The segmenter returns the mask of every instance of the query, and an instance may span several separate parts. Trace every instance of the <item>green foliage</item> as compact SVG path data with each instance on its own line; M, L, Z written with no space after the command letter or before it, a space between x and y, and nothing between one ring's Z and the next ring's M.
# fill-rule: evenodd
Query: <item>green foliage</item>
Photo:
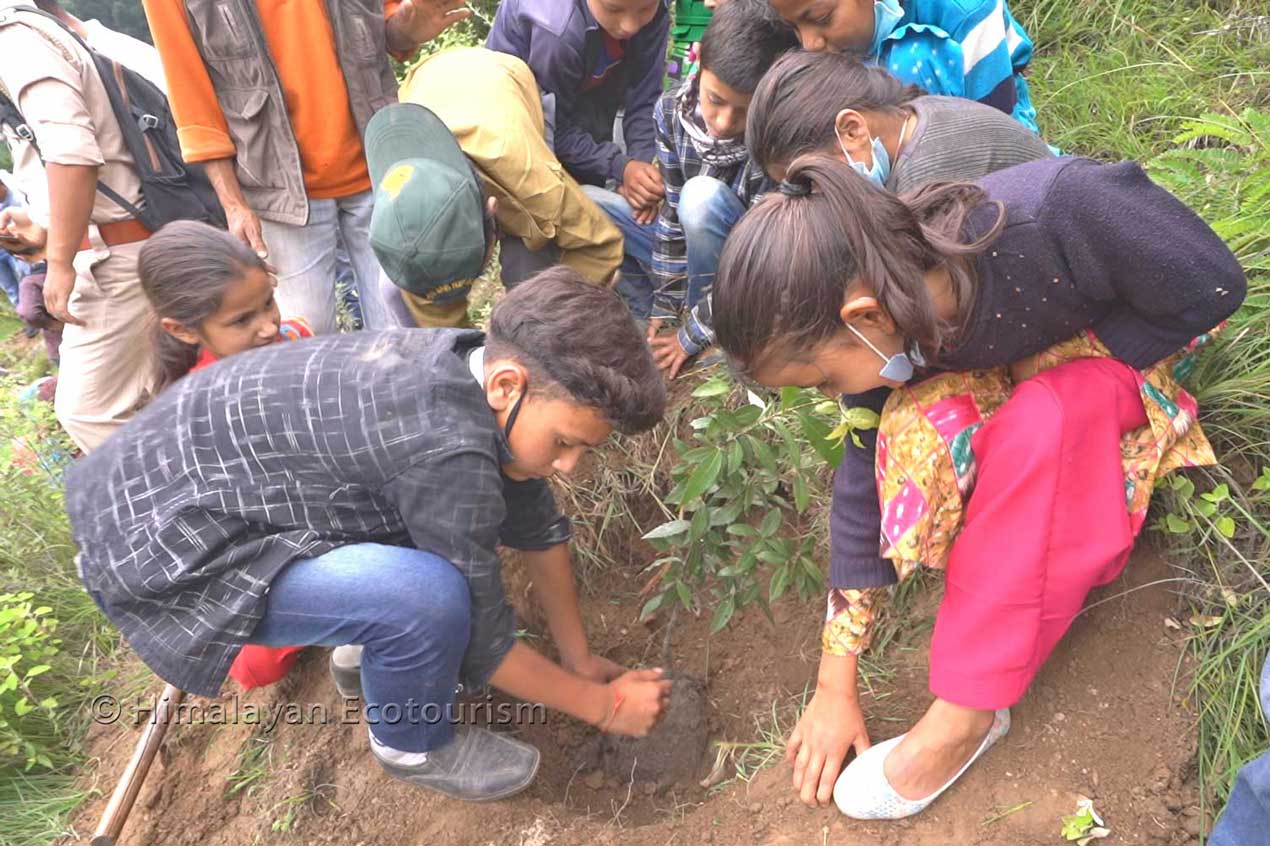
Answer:
M719 375L701 384L692 394L701 415L691 421L691 442L674 439L679 462L671 472L674 485L663 501L677 510L676 516L644 535L662 554L649 568L661 571L656 594L643 606L643 617L676 602L694 612L712 609L712 631L724 628L737 610L757 600L763 608L792 589L805 598L822 589L823 579L819 563L823 520L814 519L813 501L824 501L825 463L837 466L846 430L835 436L825 414L837 414L836 403L817 403L811 390L785 389L779 399L765 401Z
M149 27L140 0L60 0L62 7L81 20L97 19L110 29L125 33L148 43L152 43Z
M1270 744L1270 734L1255 702L1261 664L1270 648L1270 449L1270 112L1248 107L1239 112L1209 113L1181 122L1173 136L1174 147L1148 162L1150 174L1203 216L1229 244L1248 273L1249 296L1211 351L1205 351L1187 382L1200 404L1202 423L1222 463L1221 467L1171 476L1161 485L1155 529L1166 541L1190 585L1193 608L1188 640L1196 669L1188 685L1198 713L1198 769L1204 802L1223 801L1240 766Z
M1265 107L1270 51L1264 0L1198 0L1182 3L1153 0L1114 0L1098 3L1074 3L1069 0L1011 0L1010 9L1035 42L1035 55L1027 74L1040 126L1046 139L1066 152L1103 158L1145 160L1169 147L1179 119L1211 111L1238 112L1248 106Z
M56 735L58 701L55 695L45 695L40 677L48 673L60 652L61 640L56 637L57 620L51 616L52 608L48 606L35 606L32 592L0 594L0 762L13 763L20 760L28 770L37 765L47 768L54 766L47 750L33 739Z

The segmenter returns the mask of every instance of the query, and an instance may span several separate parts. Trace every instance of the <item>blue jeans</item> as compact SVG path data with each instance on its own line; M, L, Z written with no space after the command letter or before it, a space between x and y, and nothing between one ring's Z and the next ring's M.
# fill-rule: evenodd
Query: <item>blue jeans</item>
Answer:
M716 274L720 255L728 234L746 209L731 187L716 178L702 175L688 179L679 193L678 216L684 232L688 281L684 307L691 309L710 291ZM642 225L635 221L633 212L626 200L616 193L592 186L583 186L583 191L605 211L623 233L625 244L625 258L621 268L622 280L616 289L627 300L636 316L646 318L652 313L654 287L649 278L656 224Z
M269 252L268 260L276 270L277 283L276 296L283 319L303 318L316 335L336 332L337 235L342 236L355 281L363 328L375 330L392 326L379 286L379 265L369 241L369 226L374 203L373 191L365 191L336 199L309 199L309 221L304 225L293 225L261 220L262 230Z
M1263 841L1266 832L1270 827L1270 752L1266 752L1241 768L1238 773L1226 807L1217 821L1207 841L1210 846L1243 846ZM1263 717L1270 718L1270 655L1263 665L1260 683L1260 699Z
M652 261L652 253L656 224L640 224L635 220L633 209L623 197L612 191L590 185L581 185L583 191L608 215L623 234L625 256L620 269L621 278L615 289L627 303L635 317L647 320L652 310L654 289L648 271Z
M453 701L461 660L468 644L470 625L469 589L465 579L453 564L431 553L412 548L365 543L341 547L320 556L291 563L275 577L267 593L267 610L248 642L269 646L304 645L335 646L354 644L363 645L361 672L366 719L375 738L385 745L405 752L421 752L444 745L453 738Z
M711 290L724 244L730 231L747 209L731 187L714 177L700 175L688 179L680 190L678 216L685 235L688 280L685 306L690 310Z

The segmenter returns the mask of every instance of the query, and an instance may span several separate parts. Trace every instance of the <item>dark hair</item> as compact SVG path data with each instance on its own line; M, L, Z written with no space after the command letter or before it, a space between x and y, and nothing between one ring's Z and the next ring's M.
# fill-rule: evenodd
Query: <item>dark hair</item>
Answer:
M782 187L744 216L732 230L723 249L713 294L713 314L718 343L743 370L752 371L768 354L817 345L843 329L840 313L848 284L861 277L907 341L917 343L928 360L934 363L947 336L960 330L973 305L976 280L965 259L979 254L995 240L1004 223L1004 207L971 183L933 183L910 195L897 196L877 187L837 158L815 154L794 160ZM950 323L941 322L923 279L923 273L941 264L949 271L958 317ZM984 204L996 207L997 219L981 237L966 243L962 234L969 215Z
M752 158L765 171L773 165L789 162L801 154L823 151L834 142L836 117L844 108L864 112L896 111L924 93L920 88L903 83L884 69L865 65L858 60L836 52L799 52L781 56L758 84L747 115L746 142Z
M523 364L530 372L530 391L540 384L549 392L558 388L573 402L598 410L620 433L633 434L649 430L660 421L665 411L666 390L643 334L620 297L610 289L588 283L577 271L561 265L543 271L508 291L493 308L487 335L487 357L509 357Z
M245 242L227 232L201 222L182 220L166 224L146 240L139 253L138 267L141 285L153 311L152 334L159 372L160 389L184 376L198 360L198 347L178 340L163 329L159 321L166 317L189 327L197 327L220 307L226 287L254 269L268 272L268 266Z
M797 46L798 42L793 30L778 17L766 0L730 0L716 9L702 36L700 51L700 65L718 77L724 84L743 94L753 94L760 79L780 54Z

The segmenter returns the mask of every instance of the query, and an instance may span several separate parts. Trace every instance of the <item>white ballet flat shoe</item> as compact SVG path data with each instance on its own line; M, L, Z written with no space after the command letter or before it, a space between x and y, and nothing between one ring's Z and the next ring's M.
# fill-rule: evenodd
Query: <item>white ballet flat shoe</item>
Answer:
M897 793L885 776L884 763L889 752L902 741L906 735L901 735L871 747L851 763L841 774L836 782L833 794L835 804L846 816L862 820L896 820L920 813L956 782L979 757L1010 731L1010 709L1002 709L995 712L993 724L976 752L947 783L925 798L917 800L906 799Z

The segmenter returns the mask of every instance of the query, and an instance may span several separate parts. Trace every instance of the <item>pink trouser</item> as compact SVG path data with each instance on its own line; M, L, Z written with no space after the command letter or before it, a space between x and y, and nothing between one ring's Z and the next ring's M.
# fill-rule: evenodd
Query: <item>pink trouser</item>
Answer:
M1019 700L1081 608L1089 589L1115 580L1125 566L1135 539L1127 508L1120 448L1121 435L1148 424L1136 372L1115 359L1082 359L1062 365L1023 382L972 439L979 474L967 505L964 526L951 551L946 570L946 593L936 619L930 654L930 688L936 696L962 706L988 710L1011 706Z

